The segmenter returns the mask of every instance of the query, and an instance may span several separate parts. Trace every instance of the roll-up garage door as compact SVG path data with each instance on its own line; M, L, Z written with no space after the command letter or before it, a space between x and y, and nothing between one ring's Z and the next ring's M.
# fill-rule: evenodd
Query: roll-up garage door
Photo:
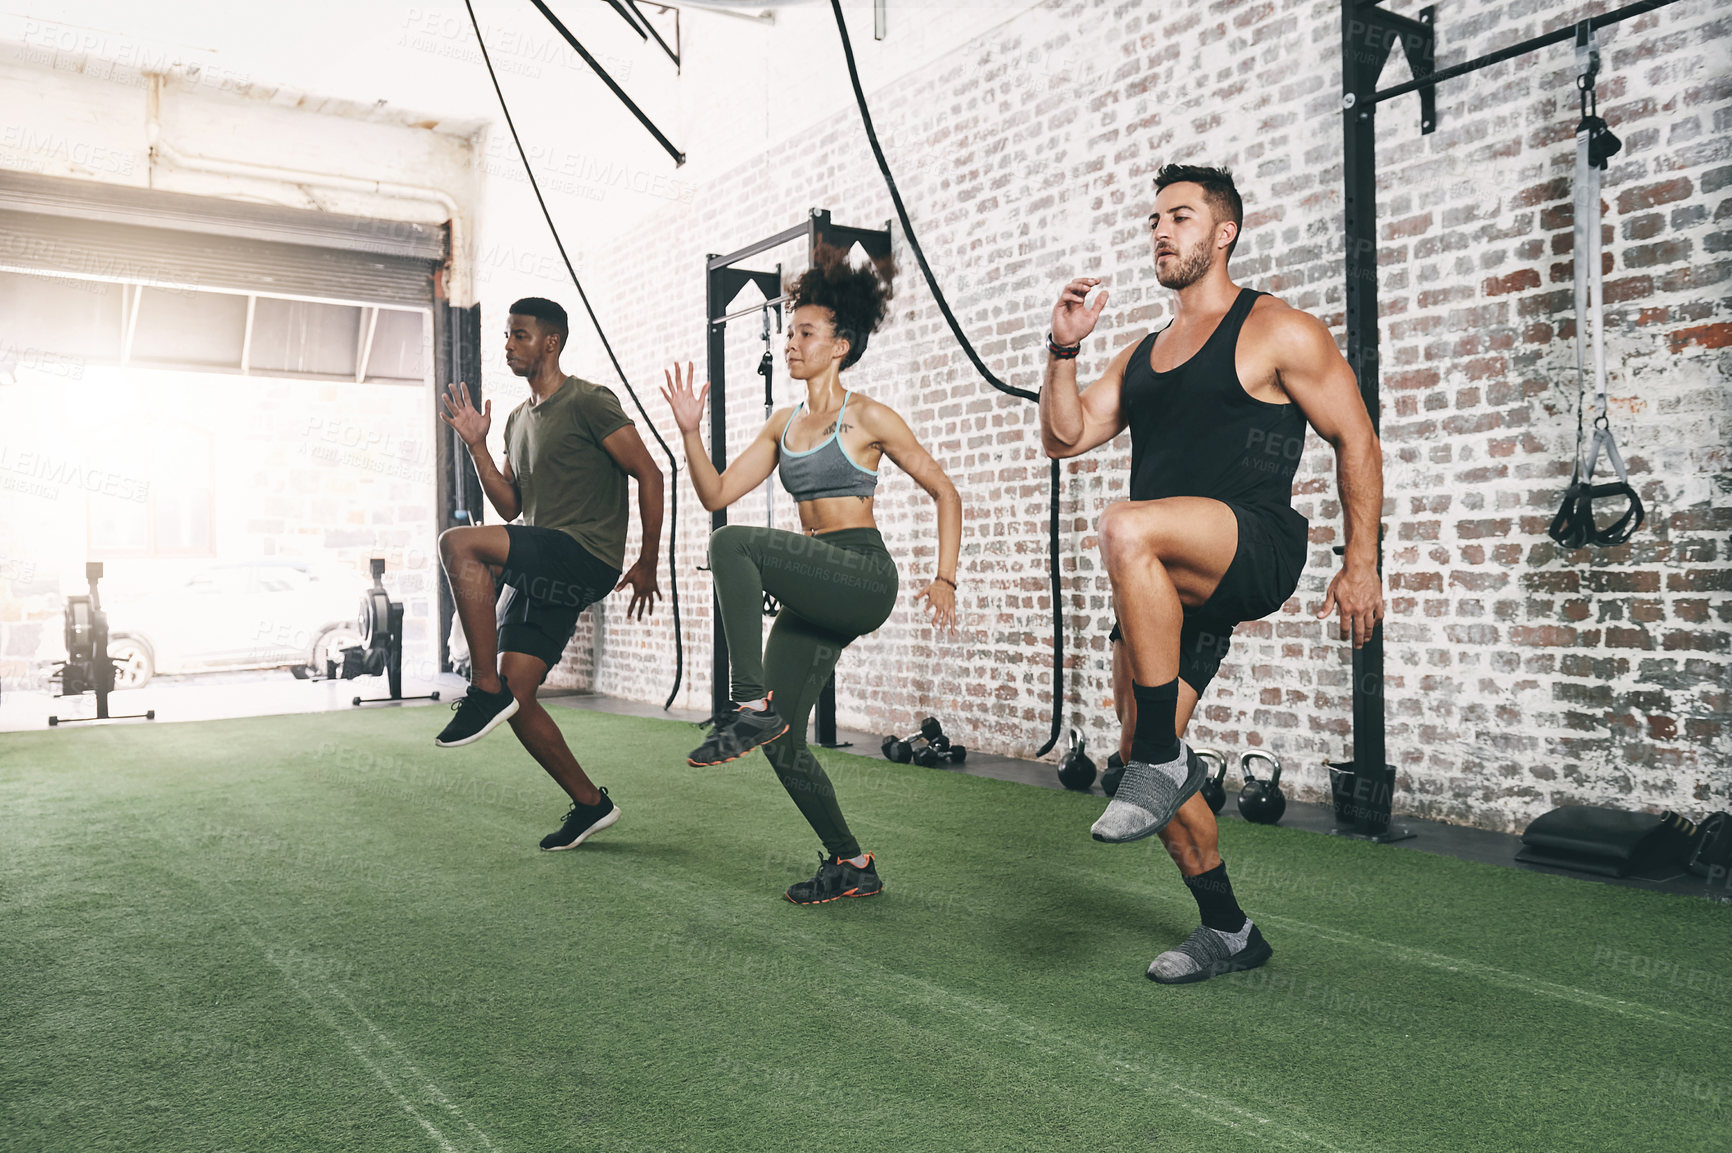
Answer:
M25 364L55 365L64 360L223 372L411 383L427 379L435 276L447 256L446 226L365 218L11 172L0 172L0 383Z
M445 260L445 231L441 226L353 217L5 171L0 174L0 268L163 287L210 290L359 304L424 308L432 305L432 273Z

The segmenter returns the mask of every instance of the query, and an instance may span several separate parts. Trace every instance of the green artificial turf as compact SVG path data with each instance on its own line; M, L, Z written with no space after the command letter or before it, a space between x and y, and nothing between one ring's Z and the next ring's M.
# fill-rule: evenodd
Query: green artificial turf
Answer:
M862 844L878 853L886 895L805 909L780 900L781 889L816 868L816 843L761 758L702 772L682 763L699 734L689 725L556 709L575 751L624 809L622 822L573 853L537 852L565 804L507 731L460 751L432 747L444 710L408 709L187 724L145 724L0 737L0 1147L9 1150L831 1150L1522 1150L1732 1149L1732 908L1235 822L1221 832L1238 890L1276 950L1266 969L1175 989L1144 980L1147 961L1193 929L1196 909L1155 842L1105 847L1087 837L1101 799L822 752Z

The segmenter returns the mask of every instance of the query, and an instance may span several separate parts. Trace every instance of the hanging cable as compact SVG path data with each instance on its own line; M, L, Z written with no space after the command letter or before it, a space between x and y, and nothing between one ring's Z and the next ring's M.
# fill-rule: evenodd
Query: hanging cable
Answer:
M852 87L865 132L911 249L940 311L957 341L982 377L998 391L1024 399L1038 402L1040 394L1005 383L986 367L954 316L923 252L875 131L859 76L854 54L839 0L831 0ZM1049 739L1036 753L1042 757L1053 748L1060 735L1063 700L1063 641L1060 566L1058 554L1058 525L1060 470L1055 459L1052 465L1052 482L1049 561L1054 617L1053 650L1053 711Z
M676 667L673 687L664 703L664 710L670 708L679 690L683 675L683 644L675 551L678 519L678 462L671 448L663 438L625 374L569 258L518 134L489 56L471 0L464 0L483 58L507 125L523 164L534 194L560 255L594 328L615 371L669 462L671 514L669 518L668 548L670 599L673 614Z

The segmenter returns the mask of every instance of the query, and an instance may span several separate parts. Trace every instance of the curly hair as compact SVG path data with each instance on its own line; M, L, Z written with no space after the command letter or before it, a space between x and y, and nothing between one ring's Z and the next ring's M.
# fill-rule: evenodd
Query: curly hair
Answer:
M847 252L834 246L820 244L814 249L811 267L785 288L790 310L804 306L822 307L831 311L836 337L849 341L850 349L840 366L845 369L857 362L866 350L869 336L881 326L888 315L896 267L890 256L874 261L872 269L850 265Z

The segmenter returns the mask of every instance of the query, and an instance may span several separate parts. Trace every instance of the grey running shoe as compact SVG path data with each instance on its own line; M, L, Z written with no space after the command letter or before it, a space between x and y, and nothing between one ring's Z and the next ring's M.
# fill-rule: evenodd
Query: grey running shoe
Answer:
M774 710L773 694L766 694L764 709L759 710L733 705L730 711L713 717L703 723L711 726L710 736L688 756L688 765L704 767L733 761L780 736L790 727Z
M1224 933L1201 925L1177 948L1160 954L1148 967L1147 978L1163 985L1199 982L1221 974L1255 968L1269 960L1273 951L1255 925L1251 923L1246 945L1235 953Z
M1152 836L1164 829L1185 802L1200 789L1208 775L1208 765L1181 741L1181 755L1188 771L1183 785L1176 784L1168 774L1148 763L1132 760L1126 763L1112 800L1090 830L1095 840L1110 843L1126 843Z

